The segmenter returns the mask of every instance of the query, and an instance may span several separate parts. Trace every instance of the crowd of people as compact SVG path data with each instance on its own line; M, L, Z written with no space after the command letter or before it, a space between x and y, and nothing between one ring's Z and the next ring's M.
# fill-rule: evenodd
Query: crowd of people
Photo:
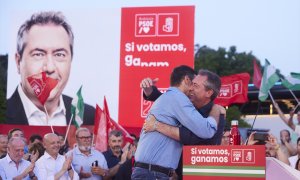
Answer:
M123 148L123 136L121 131L113 130L109 133L109 146L108 150L102 153L94 148L92 144L92 135L89 129L83 127L76 130L76 142L75 147L72 149L67 146L65 142L60 140L60 135L56 133L46 133L43 138L39 135L34 134L30 136L29 141L24 137L24 132L20 129L13 129L9 131L8 135L0 134L1 141L0 179L12 179L16 180L21 179L89 179L130 179L133 159L132 159L137 146L138 138L131 144L127 143Z

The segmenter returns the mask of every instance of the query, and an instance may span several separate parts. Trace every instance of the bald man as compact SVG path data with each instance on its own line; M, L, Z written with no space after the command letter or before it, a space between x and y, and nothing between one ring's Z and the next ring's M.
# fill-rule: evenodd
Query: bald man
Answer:
M43 140L43 144L45 149L45 153L44 154L36 163L36 167L37 175L38 179L58 179L62 180L75 179L79 179L79 178L78 174L74 171L71 165L72 160L72 156L66 158L66 157L59 154L60 144L59 138L56 134L52 133L49 133L44 136Z
M8 142L8 147L7 151L8 153L4 158L0 160L0 174L2 179L37 179L34 172L35 162L38 156L38 152L32 156L32 161L30 162L26 160L22 159L24 152L25 143L22 137L12 137Z

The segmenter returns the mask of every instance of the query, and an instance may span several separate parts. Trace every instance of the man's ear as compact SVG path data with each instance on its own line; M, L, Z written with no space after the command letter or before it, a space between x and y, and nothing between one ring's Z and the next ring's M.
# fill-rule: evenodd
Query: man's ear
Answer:
M15 56L15 60L17 67L18 72L20 75L20 65L21 57L19 53L16 53Z
M184 80L185 84L189 84L191 80L190 79L187 75L184 77Z
M214 91L211 89L207 91L206 92L207 96L210 97L213 95Z

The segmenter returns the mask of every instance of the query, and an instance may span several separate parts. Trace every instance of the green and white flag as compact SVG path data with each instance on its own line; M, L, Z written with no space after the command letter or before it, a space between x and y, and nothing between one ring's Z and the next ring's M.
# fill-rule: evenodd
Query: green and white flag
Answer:
M71 104L72 121L73 124L78 128L82 125L83 121L84 109L84 103L83 98L81 94L81 93L82 85L76 94L77 96L74 97Z
M274 66L270 65L270 64L266 58L265 63L264 70L262 79L259 94L259 99L260 101L264 101L266 100L268 96L268 92L275 84L280 78L279 77Z
M282 85L291 90L300 90L300 73L293 73L293 72L289 74L291 75L284 78L286 79L282 79Z

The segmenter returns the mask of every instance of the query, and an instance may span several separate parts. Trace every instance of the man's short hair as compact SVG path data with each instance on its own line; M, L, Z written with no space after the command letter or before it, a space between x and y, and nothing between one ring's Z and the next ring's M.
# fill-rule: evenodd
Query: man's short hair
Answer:
M40 142L41 141L43 140L42 136L41 136L37 134L32 134L34 135L31 135L29 139L32 144L37 138Z
M91 133L89 129L84 127L81 127L77 129L75 134L77 139L78 135L81 131L85 131Z
M8 139L11 139L12 138L12 134L16 131L20 131L24 133L22 129L18 128L14 128L10 130L9 129L8 135Z
M36 25L40 25L53 24L58 26L62 26L66 31L69 37L70 43L71 55L73 58L73 50L74 36L71 27L66 21L66 20L64 16L61 12L45 11L47 12L42 12L33 14L30 19L28 19L24 24L23 23L19 29L17 37L17 52L20 56L22 59L23 52L25 48L26 44L25 37L27 33L28 33L32 26Z
M206 81L207 83L205 85L206 90L213 90L213 93L211 97L212 102L219 94L221 86L221 80L219 76L215 73L208 70L201 69L198 71L198 75L205 76L207 77L207 81Z
M119 136L123 137L123 135L121 131L117 130L112 130L109 134L109 138L112 136L121 137Z
M11 137L8 141L8 146L11 147L12 143L17 140L21 140L24 144L25 147L26 144L24 140L24 138L20 137Z
M185 65L180 65L182 66L175 67L172 72L171 74L170 81L171 86L175 86L175 87L179 86L182 81L183 79L184 81L185 76L187 76L191 79L189 80L193 80L196 74L194 70L190 67Z

